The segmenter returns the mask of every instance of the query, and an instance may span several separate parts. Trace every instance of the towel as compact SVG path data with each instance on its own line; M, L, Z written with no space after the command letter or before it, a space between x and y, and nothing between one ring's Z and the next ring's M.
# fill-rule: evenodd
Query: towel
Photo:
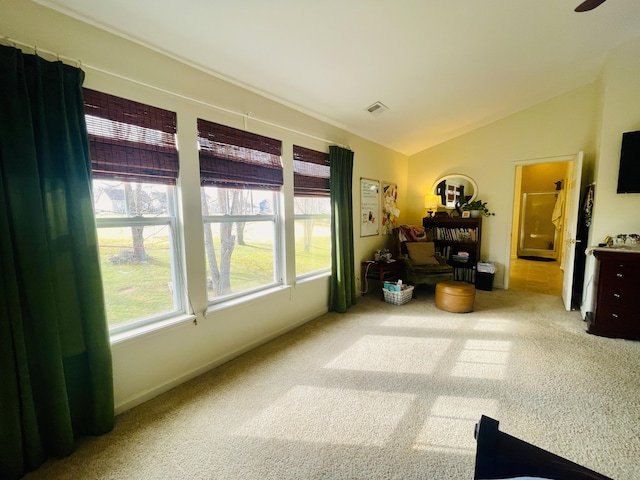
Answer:
M565 195L564 190L560 190L557 195L556 203L552 213L552 217L551 221L555 226L557 230L561 230L563 225L564 198Z

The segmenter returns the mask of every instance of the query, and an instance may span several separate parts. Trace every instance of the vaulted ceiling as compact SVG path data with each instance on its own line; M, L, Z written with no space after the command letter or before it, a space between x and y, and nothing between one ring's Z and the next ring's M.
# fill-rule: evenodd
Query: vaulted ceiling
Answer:
M409 155L553 97L595 81L610 50L640 35L640 2L636 0L609 0L591 12L574 13L578 0L181 0L36 0L42 4L165 53L208 72L397 151ZM380 115L371 115L366 108L378 101L389 108Z

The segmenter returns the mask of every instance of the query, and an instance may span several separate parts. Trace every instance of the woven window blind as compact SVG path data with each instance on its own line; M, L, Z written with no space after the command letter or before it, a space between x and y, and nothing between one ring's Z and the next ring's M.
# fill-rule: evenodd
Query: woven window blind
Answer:
M93 178L97 178L150 183L175 184L179 171L178 153L175 137L177 129L176 113L97 91L83 88L86 119L92 165Z
M198 133L201 182L202 186L215 186L229 188L243 188L273 190L279 190L283 183L282 160L281 162L282 142L278 140L200 119L198 119Z
M294 145L293 150L294 190L294 195L299 196L326 197L330 197L330 173L329 154Z

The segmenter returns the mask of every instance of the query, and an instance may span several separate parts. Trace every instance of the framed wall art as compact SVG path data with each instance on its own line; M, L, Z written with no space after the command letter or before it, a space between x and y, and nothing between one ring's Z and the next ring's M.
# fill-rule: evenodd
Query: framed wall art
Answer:
M381 193L382 199L382 223L381 228L383 236L392 234L392 230L398 226L398 219L400 212L397 207L397 185L390 182L384 182L383 180Z
M380 191L380 182L376 180L361 178L360 183L360 237L379 235Z

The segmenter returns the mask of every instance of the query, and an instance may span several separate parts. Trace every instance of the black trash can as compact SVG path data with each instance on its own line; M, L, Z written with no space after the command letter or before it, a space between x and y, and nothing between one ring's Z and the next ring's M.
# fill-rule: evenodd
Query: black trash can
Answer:
M493 289L494 278L496 270L496 264L493 262L479 262L476 267L475 278L475 286L477 290L492 291Z
M493 289L494 278L495 274L491 273L476 272L475 286L477 290L492 291Z

